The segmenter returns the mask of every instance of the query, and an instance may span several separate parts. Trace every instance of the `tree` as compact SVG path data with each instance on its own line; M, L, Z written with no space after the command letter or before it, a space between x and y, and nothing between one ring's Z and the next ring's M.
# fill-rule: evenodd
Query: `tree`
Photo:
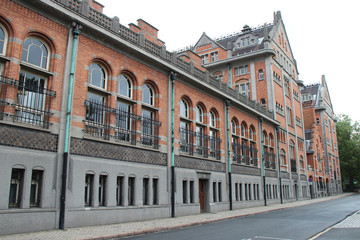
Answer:
M355 188L354 180L360 180L360 129L359 122L355 121L354 123L348 115L342 114L338 116L338 120L336 124L337 137L339 154L341 168L342 180L346 179L349 180L349 184L348 189L353 192Z

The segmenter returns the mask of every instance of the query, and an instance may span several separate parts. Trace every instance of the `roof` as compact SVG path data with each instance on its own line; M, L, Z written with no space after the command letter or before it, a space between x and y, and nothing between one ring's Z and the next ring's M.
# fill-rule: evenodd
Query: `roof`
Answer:
M301 94L304 94L302 95L307 94L314 95L316 94L317 96L318 92L319 88L320 88L320 84L314 84L305 86L304 87L301 91Z
M265 36L264 33L265 31L264 26L260 26L262 27L253 28L251 32L245 31L247 32L240 32L233 34L229 35L229 36L217 39L215 39L215 42L220 45L227 49L228 44L231 43L235 42L238 38L244 35L248 35L250 33L257 36L260 41L261 39L261 44L251 45L251 46L238 49L234 50L232 53L233 56L244 54L249 52L256 51L262 49L264 49L264 44L263 40ZM267 32L269 33L273 27L273 25L271 24L266 24L267 28Z

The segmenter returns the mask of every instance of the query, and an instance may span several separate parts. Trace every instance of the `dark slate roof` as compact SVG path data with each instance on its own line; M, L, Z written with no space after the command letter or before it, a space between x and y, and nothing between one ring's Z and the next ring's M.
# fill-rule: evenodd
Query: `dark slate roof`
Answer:
M307 94L314 95L316 94L317 96L318 92L319 89L320 85L320 84L314 84L306 86L301 90L302 95L303 94Z
M259 49L264 49L264 44L262 40L261 44L253 45L248 47L237 49L231 53L234 56L239 55L254 51L261 50ZM232 43L236 41L240 36L248 34L248 32L244 33L240 32L238 33L218 40L214 40L217 41L215 42L227 49L228 43L230 42ZM264 38L264 28L263 26L253 30L251 33L255 35L259 38ZM270 32L273 26L274 25L267 25L268 33Z

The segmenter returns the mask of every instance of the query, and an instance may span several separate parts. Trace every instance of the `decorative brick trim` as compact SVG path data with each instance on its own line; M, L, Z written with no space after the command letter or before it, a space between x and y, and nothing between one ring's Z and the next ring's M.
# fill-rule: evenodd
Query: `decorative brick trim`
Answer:
M212 160L206 160L195 158L188 157L184 156L175 156L175 166L177 167L188 168L198 170L203 170L219 172L225 172L225 164L220 162L210 161Z
M259 176L261 176L261 173L260 168L248 167L249 166L236 165L232 165L232 173L248 175Z
M100 142L86 139L71 138L70 150L70 154L109 159L124 161L142 163L167 166L167 155L163 153L128 146L124 146L116 144Z
M56 152L58 144L58 135L53 134L46 132L33 129L29 129L15 126L0 124L0 145L4 145L8 146L33 149L44 151Z

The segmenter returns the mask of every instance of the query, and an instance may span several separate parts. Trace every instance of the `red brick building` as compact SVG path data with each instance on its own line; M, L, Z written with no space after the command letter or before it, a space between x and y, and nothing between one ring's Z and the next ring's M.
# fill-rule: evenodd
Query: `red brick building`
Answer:
M333 109L328 88L326 83L325 76L322 76L321 83L304 86L301 91L303 101L304 119L304 123L306 139L306 147L308 167L308 175L310 182L310 192L313 197L317 197L342 193L339 155L338 153L336 133L336 118Z
M241 33L214 40L204 34L191 50L176 53L167 51L165 43L157 37L158 29L141 19L127 27L121 24L118 17L110 18L102 13L103 6L99 2L88 0L0 0L0 155L1 162L0 213L3 223L0 227L1 234L5 234L80 226L87 226L228 210L300 200L310 197L305 149L305 133L297 69L280 13L276 13L272 22L253 29L246 25ZM39 224L28 224L28 217Z

